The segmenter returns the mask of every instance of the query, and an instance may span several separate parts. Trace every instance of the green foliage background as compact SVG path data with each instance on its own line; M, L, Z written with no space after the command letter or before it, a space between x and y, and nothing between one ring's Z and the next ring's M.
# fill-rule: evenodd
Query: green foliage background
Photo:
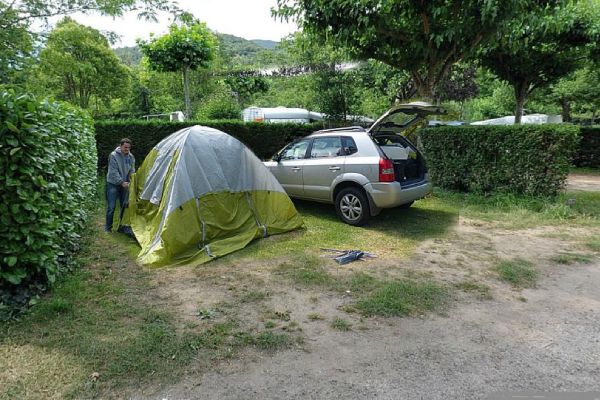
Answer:
M211 127L227 133L237 138L250 148L261 159L268 159L288 143L296 138L306 136L315 131L324 127L320 124L279 124L247 123L227 120L198 122L190 121L183 122L143 121L132 120L128 121L97 121L95 126L99 160L99 169L104 170L107 164L108 156L115 148L123 136L132 139L132 152L140 164L152 148L165 137L181 129L198 124Z
M0 97L0 304L4 299L4 295L15 285L40 284L51 283L66 268L69 254L77 249L79 235L86 222L89 211L96 198L97 172L96 168L97 156L92 121L88 114L66 104L46 100L41 101L30 95L17 95L13 92L3 92Z
M422 130L419 136L434 184L448 189L479 193L503 192L537 196L555 196L564 186L571 162L578 145L580 128L573 125L515 125L511 126L490 126L444 127Z

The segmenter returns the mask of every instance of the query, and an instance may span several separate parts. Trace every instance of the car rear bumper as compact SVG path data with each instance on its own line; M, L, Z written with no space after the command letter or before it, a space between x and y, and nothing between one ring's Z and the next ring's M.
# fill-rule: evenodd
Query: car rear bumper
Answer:
M364 187L377 208L391 208L423 198L432 191L432 184L427 180L425 180L420 183L402 187L399 182L381 183L371 183L364 185Z

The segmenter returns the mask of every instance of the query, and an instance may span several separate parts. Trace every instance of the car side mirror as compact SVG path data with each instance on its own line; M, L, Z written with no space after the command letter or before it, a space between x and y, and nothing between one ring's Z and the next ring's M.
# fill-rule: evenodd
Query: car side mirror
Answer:
M279 163L281 160L281 154L275 154L272 158L272 160Z

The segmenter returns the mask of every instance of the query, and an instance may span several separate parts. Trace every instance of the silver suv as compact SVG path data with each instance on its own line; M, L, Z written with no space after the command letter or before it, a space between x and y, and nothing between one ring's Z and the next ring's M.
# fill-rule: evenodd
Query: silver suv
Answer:
M317 131L309 136L290 143L265 164L282 185L290 197L333 204L341 221L357 226L364 225L384 208L400 207L407 208L416 200L422 198L432 191L424 159L416 147L400 133L415 125L427 115L444 113L443 109L423 103L411 103L394 107L377 120L369 129L354 127Z

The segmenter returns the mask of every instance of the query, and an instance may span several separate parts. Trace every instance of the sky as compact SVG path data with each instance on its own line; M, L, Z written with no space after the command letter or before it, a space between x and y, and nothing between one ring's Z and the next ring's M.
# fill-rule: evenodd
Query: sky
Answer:
M276 0L178 0L179 8L192 12L195 17L206 23L211 30L250 39L265 39L277 41L298 29L294 23L282 22L271 17L271 7L276 7ZM83 15L77 14L70 16L83 25L87 25L102 31L111 31L120 36L121 40L112 46L115 47L134 46L137 38L148 39L150 34L160 35L167 32L170 21L168 15L163 14L158 23L138 20L135 13L130 13L118 18L106 17L95 15Z

